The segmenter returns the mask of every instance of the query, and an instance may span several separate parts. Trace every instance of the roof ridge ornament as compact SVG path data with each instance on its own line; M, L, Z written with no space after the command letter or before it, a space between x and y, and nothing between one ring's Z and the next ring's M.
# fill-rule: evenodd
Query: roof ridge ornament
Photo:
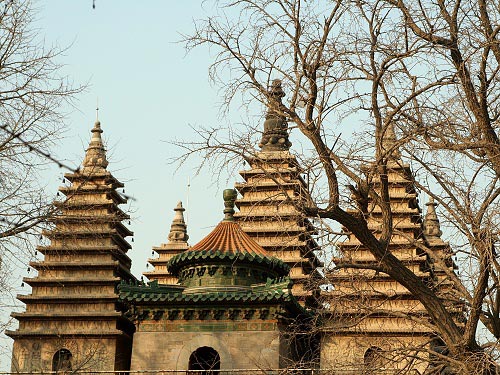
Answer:
M224 213L224 217L223 221L226 222L234 222L235 220L234 215L235 211L234 209L235 203L237 196L237 191L234 189L226 189L223 191L224 207L225 205Z
M189 238L187 231L187 226L185 222L183 214L185 210L180 200L177 205L174 209L175 214L173 219L168 237L169 243L176 242L187 242Z
M99 120L97 120L94 125L93 129L91 130L92 136L83 161L83 171L92 172L92 171L105 170L108 165L108 162L106 158L106 151L102 141L101 134L103 131L101 128L101 124Z
M268 108L264 125L264 131L259 146L263 151L285 151L289 149L291 145L288 133L288 125L285 117L280 110L279 106L282 106L282 99L285 95L285 94L282 88L282 81L278 79L274 79L267 93L268 102L267 106Z

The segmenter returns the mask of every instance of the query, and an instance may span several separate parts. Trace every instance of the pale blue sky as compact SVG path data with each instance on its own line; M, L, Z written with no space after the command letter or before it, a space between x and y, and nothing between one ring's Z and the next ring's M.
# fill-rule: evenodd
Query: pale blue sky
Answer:
M40 26L48 44L56 42L61 47L71 45L60 60L66 65L64 71L75 83L88 82L89 88L78 97L75 109L68 108L67 132L64 136L64 143L57 151L58 156L79 163L83 156L83 150L90 137L89 131L95 119L96 100L99 99L99 115L109 149L110 169L122 181L126 183L126 193L136 198L132 205L132 229L135 233L133 248L130 254L133 260L133 270L137 274L145 270L146 259L151 253L151 247L166 241L174 206L180 199L186 203L188 177L192 174L196 162L177 171L167 160L180 150L167 142L177 138L184 139L196 136L189 126L214 126L220 121L217 89L211 87L208 77L210 58L207 50L198 50L187 55L182 44L177 42L181 39L180 33L188 33L193 30L193 20L206 16L207 5L197 1L188 2L174 1L116 1L96 0L96 9L92 9L92 0L51 0L40 4ZM207 172L198 177L192 176L189 203L189 232L192 244L197 241L221 218L222 202L218 193L227 186L215 186ZM55 180L60 181L60 172L56 171Z

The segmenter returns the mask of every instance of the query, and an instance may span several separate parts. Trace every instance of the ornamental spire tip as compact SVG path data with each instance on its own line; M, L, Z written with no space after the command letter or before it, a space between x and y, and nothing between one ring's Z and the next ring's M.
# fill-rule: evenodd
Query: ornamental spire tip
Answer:
M173 219L168 237L169 243L176 242L187 242L189 238L187 231L187 226L185 222L183 212L184 214L185 209L184 209L181 201L180 200L174 209L175 214Z
M100 121L97 119L92 130L91 129L92 136L88 147L86 153L83 163L83 171L90 171L105 170L108 165L108 162L106 158L106 152L102 140L101 135L103 132Z
M263 151L285 151L289 149L291 145L288 136L288 125L286 119L281 110L282 100L285 94L282 88L282 82L278 79L274 79L267 93L268 103L267 105L268 109L265 122L263 135L259 145Z
M224 212L223 210L225 216L224 217L223 221L235 221L234 216L235 211L234 209L235 203L237 196L237 191L234 189L225 189L223 192L224 205L225 207Z
M441 238L442 232L440 228L440 223L436 211L436 207L438 204L434 202L434 199L431 195L428 202L426 203L427 209L423 224L424 230L424 234L427 240L431 242L442 241Z

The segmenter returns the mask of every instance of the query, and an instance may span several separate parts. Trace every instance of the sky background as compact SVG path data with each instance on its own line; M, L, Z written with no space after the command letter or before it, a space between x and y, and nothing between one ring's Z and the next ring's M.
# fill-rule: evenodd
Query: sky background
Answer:
M75 166L80 165L90 138L90 132L95 120L97 99L99 104L99 118L104 131L103 136L108 149L109 170L125 184L126 194L136 198L128 208L132 217L130 228L135 232L133 247L129 254L133 261L132 271L138 276L146 270L146 263L152 247L166 242L175 205L181 199L187 209L188 229L191 244L195 244L214 227L223 216L222 190L233 185L238 178L237 173L231 176L224 175L218 182L207 169L195 174L200 159L193 159L191 163L178 169L178 165L169 164L169 159L180 153L180 149L168 142L177 139L192 139L197 136L191 127L223 126L229 121L235 123L245 121L236 110L223 120L220 115L220 98L218 88L211 86L208 76L208 67L212 59L207 49L199 49L186 55L185 47L179 42L182 33L192 33L194 20L205 17L214 11L213 2L156 0L140 1L119 0L95 0L96 9L92 9L92 0L52 0L35 2L38 12L37 22L38 34L48 47L54 45L66 51L57 61L64 65L62 72L76 85L87 85L86 90L77 96L73 105L61 109L66 115L66 130L52 152L61 160ZM65 171L53 166L43 172L46 187L55 194ZM0 371L9 371L10 340L0 337ZM19 285L22 277L27 275L24 266L18 277ZM16 292L29 293L28 286ZM188 180L190 185L188 199Z
M96 116L96 102L99 107L99 119L104 132L103 136L108 149L109 169L118 179L125 183L126 194L134 198L129 208L133 219L130 226L135 233L133 248L130 254L133 260L133 271L137 275L145 270L146 259L151 253L151 247L166 241L175 206L180 199L188 206L188 182L190 180L188 216L191 242L199 240L222 216L222 189L233 185L235 176L224 178L220 185L206 170L197 176L195 172L200 160L195 158L186 166L171 165L168 161L182 151L168 142L178 139L194 139L196 134L192 127L215 126L229 119L220 120L218 89L211 86L208 79L209 51L201 49L187 55L183 45L179 41L182 34L193 31L193 20L203 17L212 10L200 2L158 1L117 1L96 0L96 9L92 9L92 0L66 1L52 0L38 3L40 10L39 24L48 44L56 43L60 48L69 47L60 60L65 66L63 71L76 85L88 83L87 89L77 97L75 108L67 107L67 130L56 150L58 157L74 165L81 163ZM63 169L50 173L55 182L54 193L60 183Z

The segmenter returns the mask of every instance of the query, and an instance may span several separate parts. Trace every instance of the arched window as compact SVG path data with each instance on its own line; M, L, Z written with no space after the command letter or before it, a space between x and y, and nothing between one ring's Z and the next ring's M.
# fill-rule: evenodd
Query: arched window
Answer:
M380 347L372 346L366 350L364 356L364 364L365 366L371 368L369 369L375 370L383 368L387 362L383 355L383 351Z
M197 349L190 355L189 362L189 370L204 370L196 373L198 374L205 375L218 375L220 368L220 357L217 351L210 347L203 346Z
M72 355L70 351L66 349L60 349L54 354L52 362L52 371L59 372L65 372L72 371L72 365L71 361L72 359Z

